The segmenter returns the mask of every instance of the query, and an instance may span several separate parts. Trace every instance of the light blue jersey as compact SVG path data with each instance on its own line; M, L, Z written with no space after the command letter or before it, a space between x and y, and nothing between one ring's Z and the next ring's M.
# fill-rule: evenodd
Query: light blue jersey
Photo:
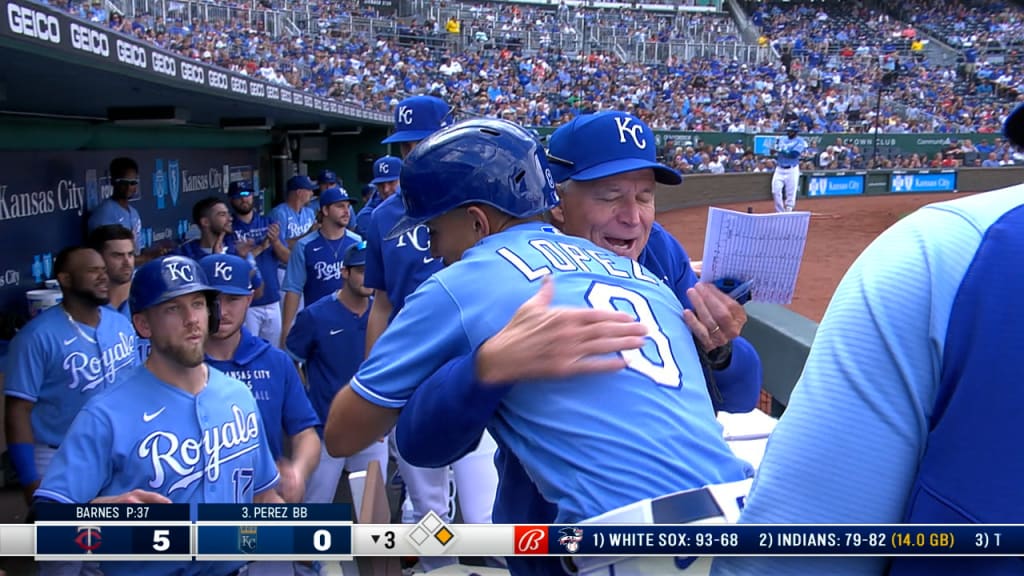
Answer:
M147 360L150 352L150 342L148 338L143 338L136 333L136 347L138 355L138 364L141 365ZM127 298L118 308L113 308L110 304L104 305L108 309L114 311L123 316L132 324L132 315L130 309L130 302Z
M1024 284L1020 266L1024 215L1024 185L928 206L903 219L877 238L852 265L837 289L821 323L802 374L785 413L772 434L740 523L898 523L923 519L929 523L1001 523L1019 520L1020 450L1017 434L1020 400L1018 355L1024 338L1014 301ZM721 558L714 562L714 575L792 574L873 575L887 573L887 558L800 559ZM1019 558L997 569L979 559L960 565L943 558L944 570L928 574L1007 574L1020 572Z
M129 204L126 210L112 198L107 198L96 207L89 216L87 229L90 233L98 227L106 225L120 225L131 231L134 235L137 254L141 249L141 243L140 239L142 227L141 218L137 210Z
M288 241L305 235L316 221L316 213L306 205L297 212L293 210L287 203L280 203L271 210L270 219L279 225L279 239L287 245ZM281 267L286 266L282 262Z
M803 138L798 136L791 138L788 135L783 137L778 137L775 142L774 147L776 151L776 161L778 166L782 168L790 168L794 166L798 166L801 157L807 148L807 142Z
M86 503L99 496L112 496L139 489L160 493L176 503L252 503L255 495L277 486L279 478L266 438L256 401L245 385L210 367L207 386L195 396L156 378L148 369L139 368L130 379L99 394L82 409L53 460L34 497L61 503ZM101 564L106 576L149 574L171 575L196 573L199 566L191 563L165 562L147 563L113 562ZM234 568L225 563L216 563L225 570L210 569L208 573L229 574Z
M488 237L466 252L462 260L430 277L412 294L351 382L355 391L372 403L400 409L419 385L450 359L468 354L507 324L518 307L538 291L541 278L551 272L555 283L554 305L628 311L649 327L650 337L644 349L625 354L630 367L621 372L533 382L510 389L488 429L517 456L545 499L558 505L558 522L576 522L647 497L745 478L744 464L731 453L716 421L691 333L682 320L682 305L666 285L638 263L603 250L584 239L562 235L543 223L527 223Z
M5 368L5 394L35 403L31 415L32 430L37 443L56 447L61 445L75 416L91 397L131 375L138 364L135 329L126 318L106 307L100 307L100 322L96 328L73 321L62 306L55 306L44 311L22 328L11 342Z
M319 232L308 235L300 239L292 249L282 287L283 291L297 293L304 296L305 302L312 303L340 289L343 284L341 272L345 252L349 247L362 241L361 237L346 229L345 233L337 240L328 240Z

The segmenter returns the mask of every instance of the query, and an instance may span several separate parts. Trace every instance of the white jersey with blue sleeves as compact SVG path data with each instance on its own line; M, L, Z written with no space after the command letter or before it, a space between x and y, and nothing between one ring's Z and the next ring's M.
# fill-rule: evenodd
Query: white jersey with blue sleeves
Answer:
M54 447L59 446L77 413L93 395L131 375L138 363L136 333L128 318L106 307L100 307L100 321L96 328L73 321L62 306L55 306L42 312L22 329L11 342L5 369L5 394L35 403L31 416L32 429L36 442Z
M528 223L486 238L465 253L463 260L431 276L409 299L353 379L352 388L370 402L387 407L402 407L417 387L448 360L468 354L506 325L518 307L537 292L542 276L553 274L555 286L554 305L626 311L647 325L651 333L644 349L625 354L631 367L616 373L533 382L517 386L507 394L489 428L519 459L546 499L559 505L559 522L578 521L643 498L745 478L744 464L733 456L721 436L690 332L682 321L682 306L668 287L640 264L605 251L584 239L564 236L542 223Z
M1006 189L928 206L903 219L877 238L852 265L835 293L818 330L808 358L785 413L773 433L742 516L740 523L902 523L926 444L951 338L976 338L974 333L946 333L963 281L985 239L987 230L1009 211L1022 205L1023 185ZM713 575L730 575L826 573L839 576L885 573L886 558L801 559L791 558L722 558L715 561Z

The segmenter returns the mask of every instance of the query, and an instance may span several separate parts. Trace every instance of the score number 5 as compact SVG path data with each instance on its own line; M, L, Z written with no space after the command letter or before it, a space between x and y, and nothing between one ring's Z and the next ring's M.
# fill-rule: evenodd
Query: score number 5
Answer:
M170 541L170 530L163 529L159 529L153 531L153 550L157 552L164 552L169 550L171 542Z

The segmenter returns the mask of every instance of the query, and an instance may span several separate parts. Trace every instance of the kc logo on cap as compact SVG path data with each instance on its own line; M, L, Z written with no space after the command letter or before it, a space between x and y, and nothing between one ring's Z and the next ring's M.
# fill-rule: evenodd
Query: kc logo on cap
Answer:
M626 136L630 138L636 147L642 150L646 148L648 142L643 138L644 132L644 125L633 123L634 118L630 116L620 116L614 118L615 124L618 130L619 143L627 143Z

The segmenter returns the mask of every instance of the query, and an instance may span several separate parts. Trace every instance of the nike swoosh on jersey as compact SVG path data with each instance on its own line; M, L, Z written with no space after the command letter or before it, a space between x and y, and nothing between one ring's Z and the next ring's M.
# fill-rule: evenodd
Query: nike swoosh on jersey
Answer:
M311 248L313 252L319 251L324 247L322 246L318 247Z
M167 407L163 407L151 414L149 413L143 413L143 421L148 423L160 415Z
M435 258L431 257L424 257L423 259L423 263L426 264L428 264L435 260Z
M77 336L76 336L69 339L63 341L63 346L67 346L71 344L77 340Z
M344 329L338 329L336 330L330 330L330 335L335 335L340 333L344 331Z

